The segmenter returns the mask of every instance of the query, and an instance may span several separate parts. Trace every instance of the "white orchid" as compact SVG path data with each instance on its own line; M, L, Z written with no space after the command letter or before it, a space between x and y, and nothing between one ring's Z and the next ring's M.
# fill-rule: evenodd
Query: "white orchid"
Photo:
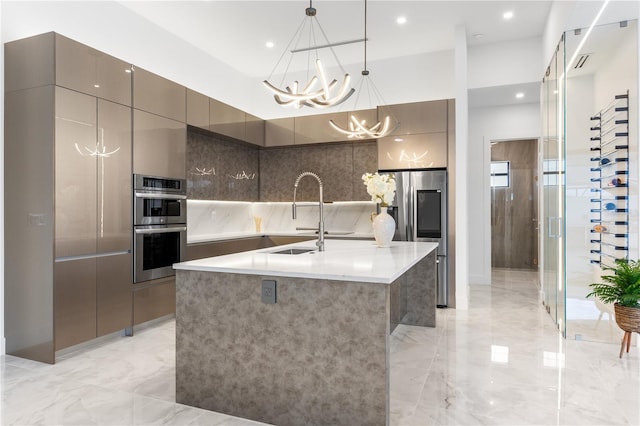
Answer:
M387 206L392 203L395 195L396 185L395 179L393 174L366 173L362 175L362 179L366 185L368 194L370 195L373 202L381 204L381 206Z

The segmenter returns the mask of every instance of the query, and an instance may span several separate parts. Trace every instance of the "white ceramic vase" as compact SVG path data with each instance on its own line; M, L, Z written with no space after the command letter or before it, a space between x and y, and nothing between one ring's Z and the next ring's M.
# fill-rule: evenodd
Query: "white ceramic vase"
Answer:
M386 206L381 208L381 213L377 215L373 221L373 234L378 247L389 247L394 235L396 226L395 221L392 216L388 214Z

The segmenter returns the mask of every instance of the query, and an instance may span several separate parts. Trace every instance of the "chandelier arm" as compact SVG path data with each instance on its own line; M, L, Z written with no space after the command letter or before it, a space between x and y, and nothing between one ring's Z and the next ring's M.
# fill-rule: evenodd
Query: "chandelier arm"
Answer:
M315 75L308 83L305 87L304 86L303 92L306 93L313 89L313 88L318 80L318 79ZM317 92L320 93L320 91Z
M319 59L315 60L316 70L319 75L319 77L320 83L324 90L324 96L325 100L330 96L329 93L329 85L327 81L326 75Z
M343 103L355 92L355 88L350 88L351 79L348 73L344 73L344 78L335 95L330 92L337 86L337 80L328 80L327 75L321 63L316 46L316 69L318 76L314 76L301 91L296 80L291 88L286 86L286 90L282 90L269 82L283 58L285 53L283 53L270 75L263 83L274 95L276 102L281 105L293 105L297 108L308 106L316 108L327 108ZM314 43L317 47L317 35L313 20L316 16L316 11L312 5L312 0L310 0L309 7L305 12L306 16L287 46L287 51L295 39L298 44L302 38L302 34L308 23L309 27L308 44ZM340 69L345 71L319 22L316 18L315 23L330 48L334 58ZM280 85L282 87L285 79L293 60L293 50L288 63ZM309 78L311 53L309 48L307 58L307 79ZM321 85L321 90L311 91L318 80ZM307 23L306 17L312 18Z
M318 90L314 92L308 93L303 92L301 93L295 93L292 91L284 91L278 88L265 80L263 83L266 87L276 95L285 98L289 98L301 100L312 99L323 95L323 90Z
M352 127L353 126L350 126L350 130L346 130L342 128L333 122L333 120L330 120L329 123L335 130L345 135L349 138L359 137L359 133L354 131Z

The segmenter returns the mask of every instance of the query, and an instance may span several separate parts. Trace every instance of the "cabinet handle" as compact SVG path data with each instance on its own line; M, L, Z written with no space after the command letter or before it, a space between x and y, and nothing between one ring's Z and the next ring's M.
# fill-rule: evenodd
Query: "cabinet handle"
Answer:
M171 227L153 228L149 228L135 229L135 233L138 234L154 234L161 233L182 232L186 232L187 229L186 226L179 226L177 227Z

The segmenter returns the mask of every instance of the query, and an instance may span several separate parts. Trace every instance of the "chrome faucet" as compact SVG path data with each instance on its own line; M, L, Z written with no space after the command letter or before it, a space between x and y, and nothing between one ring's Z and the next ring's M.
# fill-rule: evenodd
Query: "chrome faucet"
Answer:
M292 208L292 216L293 220L297 220L296 201L296 196L298 185L301 179L306 176L312 176L318 181L319 185L319 211L318 240L316 243L319 251L324 251L324 229L323 206L323 185L321 180L317 174L310 172L302 172L297 178L294 185L294 192Z

